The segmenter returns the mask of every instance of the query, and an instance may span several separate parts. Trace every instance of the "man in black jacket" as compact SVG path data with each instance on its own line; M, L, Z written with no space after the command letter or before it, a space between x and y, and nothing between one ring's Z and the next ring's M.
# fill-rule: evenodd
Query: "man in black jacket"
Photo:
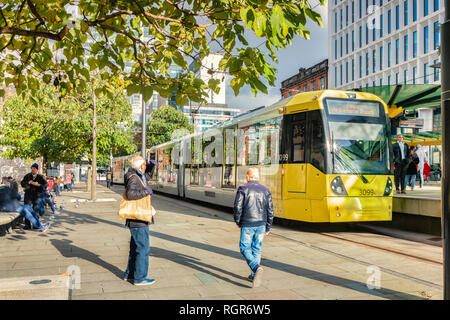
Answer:
M261 255L261 248L264 236L269 234L273 219L274 213L271 193L268 188L258 183L259 174L257 168L250 168L247 172L247 184L239 187L237 193L234 204L234 221L241 229L240 246L240 250L251 270L251 274L248 279L253 281L253 287L257 287L261 284L261 280L263 269L260 265Z
M397 142L393 146L393 152L394 156L393 159L395 168L394 173L394 180L397 193L400 193L399 187L401 187L401 193L406 193L406 183L405 178L406 172L406 168L409 162L410 155L409 146L403 142L403 137L400 132L397 136Z
M149 223L145 221L129 219L126 219L126 225L130 230L131 235L129 256L127 268L124 275L124 280L133 281L133 285L152 285L156 280L147 278L149 262L150 247L149 238ZM124 178L125 190L125 195L128 200L139 200L152 194L152 189L148 186L145 175L146 164L144 159L140 156L136 156L131 161L131 167L126 174Z
M25 175L21 182L21 186L22 186L25 192L24 200L24 204L28 205L32 207L35 214L37 214L36 218L39 218L39 215L43 214L43 208L44 208L42 204L44 195L44 191L48 187L48 183L44 177L38 173L38 164L34 163L31 167L31 172ZM30 227L30 223L26 219L26 227Z

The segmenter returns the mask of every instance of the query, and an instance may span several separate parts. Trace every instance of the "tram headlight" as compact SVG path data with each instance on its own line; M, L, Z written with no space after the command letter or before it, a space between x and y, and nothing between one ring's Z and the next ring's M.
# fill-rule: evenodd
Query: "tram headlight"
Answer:
M331 183L331 189L334 193L338 195L342 195L346 196L348 195L344 185L340 176L338 176L334 178Z
M391 193L393 188L392 181L390 178L388 178L387 183L385 189L384 196L389 196Z

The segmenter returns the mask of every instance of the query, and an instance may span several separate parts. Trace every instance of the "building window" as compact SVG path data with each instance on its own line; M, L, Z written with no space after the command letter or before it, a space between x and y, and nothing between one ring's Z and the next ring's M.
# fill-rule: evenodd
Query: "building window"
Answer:
M372 55L372 57L373 73L377 72L376 71L376 50L373 50Z
M353 29L352 32L352 53L355 49L354 46L355 38L355 34Z
M351 5L352 17L352 23L354 23L354 0Z
M349 52L349 46L348 44L349 40L349 36L347 32L346 37L346 54L350 53Z
M375 23L375 19L373 19L372 22L373 29L372 36L373 39L371 40L374 41L376 40L376 30Z
M391 42L389 42L388 45L388 67L391 67Z
M423 0L424 10L424 16L427 16L429 14L428 7L428 0Z
M428 41L429 43L428 38L429 40L428 35L428 30L429 30L428 26L425 26L424 29L424 54L428 53L429 50Z
M391 76L389 75L387 79L388 83L387 83L389 87L391 83Z
M340 12L340 30L342 30L343 26L343 9L341 9Z
M359 59L359 78L362 78L362 57L360 54Z
M399 62L399 54L400 46L399 39L397 39L396 42L396 64L400 63Z
M359 48L362 48L362 26L359 26Z
M396 29L397 31L400 27L400 16L399 5L397 5L396 8Z
M417 19L417 0L413 0L413 21L415 22Z
M346 82L347 84L349 79L348 76L348 60L346 63L346 68L345 66L346 70Z
M308 90L308 86L306 83L304 86L304 92L307 92ZM337 81L336 82L337 84Z
M439 23L437 20L434 24L434 50L437 50L439 46Z
M346 9L346 26L348 26L349 20L348 21L349 15L349 8L347 4Z
M405 0L404 3L404 26L407 26L408 24L408 0Z
M335 60L337 60L338 45L337 40L336 38L335 40Z
M399 81L399 73L396 73L396 85L398 85Z
M334 71L335 75L334 73L335 77L335 88L339 87L338 86L337 79L337 68L336 66ZM305 93L307 90L304 90Z
M366 24L366 45L368 45L369 39L369 31L368 24Z
M408 35L405 35L404 38L404 61L407 61L408 59Z
M337 20L338 22L337 15L337 10L335 13L335 33L337 33Z
M417 55L417 31L414 31L413 34L413 57L414 59Z
M413 84L416 84L416 77L417 71L417 67L413 67Z
M340 40L340 57L344 56L343 55L343 38L341 35Z
M367 51L366 56L366 77L369 73L369 54Z
M384 37L383 36L383 14L381 14L380 17L380 38Z
M407 82L407 70L404 70L404 84L408 83Z
M379 49L380 53L380 59L379 63L380 67L380 72L383 68L383 47L382 45Z
M434 70L434 79L435 83L437 81L439 81L439 70L441 69L437 68L433 68ZM438 60L434 60L434 61L435 66L438 62Z
M354 67L355 69L354 63L354 59L352 59L351 74L351 80L354 81Z
M429 83L428 78L428 63L424 63L424 84L428 84Z
M361 20L362 16L362 0L359 0L359 17Z
M388 10L388 34L390 34L392 30L391 19L392 21L391 17L392 18L391 10Z
M316 89L316 81L315 80L311 82L311 91L315 91Z
M325 89L324 82L324 77L321 77L319 81L319 90L321 90Z
M439 0L434 0L434 11L438 11L439 9Z
M342 87L343 81L343 66L341 63L340 68L340 84Z

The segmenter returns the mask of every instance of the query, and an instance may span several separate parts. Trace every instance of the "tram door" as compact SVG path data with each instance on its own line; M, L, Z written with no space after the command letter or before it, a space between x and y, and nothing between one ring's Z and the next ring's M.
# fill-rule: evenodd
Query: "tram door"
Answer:
M288 163L284 165L284 177L287 194L286 193L287 198L301 198L305 196L306 188L306 134L306 119L297 121L293 117L293 121L289 125L288 137L287 141L289 145L287 149L288 153Z

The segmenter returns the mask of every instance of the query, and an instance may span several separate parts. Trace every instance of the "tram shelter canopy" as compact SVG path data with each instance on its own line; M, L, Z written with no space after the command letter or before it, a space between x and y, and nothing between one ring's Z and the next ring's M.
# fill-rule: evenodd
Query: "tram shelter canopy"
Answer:
M381 86L357 88L353 91L366 92L374 94L381 98L387 105L390 118L394 119L398 117L412 115L420 108L439 108L441 104L441 86L434 84L399 84L397 85ZM425 145L441 145L441 131L428 131L430 132L406 133L403 134L404 140L414 145L418 144Z

